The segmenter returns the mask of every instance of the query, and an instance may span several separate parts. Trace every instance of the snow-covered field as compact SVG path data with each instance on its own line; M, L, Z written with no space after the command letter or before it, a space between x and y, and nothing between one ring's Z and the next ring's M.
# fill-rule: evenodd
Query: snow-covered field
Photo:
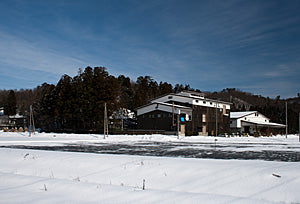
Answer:
M300 162L284 162L249 160L225 160L139 156L62 152L21 149L0 148L0 203L300 203ZM28 133L8 133L0 132L0 146L21 145L45 145L88 144L100 142L113 143L133 143L141 141L169 141L178 142L177 137L160 135L134 136L110 136L105 141L102 135L53 134L40 133L28 138ZM262 148L260 144L271 145L280 144L279 151L285 146L291 147L292 151L298 151L300 142L297 136L289 135L287 140L283 135L269 138L227 138L193 137L182 138L178 141L194 143L204 142L211 142L217 139L219 143L225 144L232 143L245 143L258 144L258 149ZM251 145L254 150L255 145Z
M44 133L39 133L33 134L29 138L29 133L7 132L0 132L0 146L20 145L41 146L55 146L73 144L83 144L114 143L133 144L139 142L176 142L174 143L183 142L189 143L192 145L198 143L206 144L214 143L228 150L234 149L235 151L258 150L287 150L300 151L300 140L298 135L288 135L287 140L283 134L283 136L280 135L271 137L260 137L256 138L252 137L229 137L231 138L221 137L201 136L183 137L177 138L177 136L155 135L111 135L107 138L103 140L103 135L97 134L78 134ZM242 144L247 146L237 149L233 146Z

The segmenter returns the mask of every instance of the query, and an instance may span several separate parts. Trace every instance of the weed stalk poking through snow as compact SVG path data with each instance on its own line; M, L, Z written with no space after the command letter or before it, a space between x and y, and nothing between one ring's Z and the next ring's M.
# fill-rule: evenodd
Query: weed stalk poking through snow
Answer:
M145 190L145 179L143 179L143 185L142 190Z

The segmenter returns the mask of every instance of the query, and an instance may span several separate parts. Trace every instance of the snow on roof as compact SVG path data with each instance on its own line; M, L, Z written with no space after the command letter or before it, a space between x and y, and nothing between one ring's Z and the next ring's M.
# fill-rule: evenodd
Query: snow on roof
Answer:
M253 124L255 124L259 126L267 126L281 128L285 127L287 126L282 124L270 122L260 122L246 121L242 120L242 122Z
M19 114L20 113L15 114L17 115L9 116L9 118L14 119L24 118L24 116Z
M168 103L160 102L156 102L153 104L159 104L169 106L173 106L177 108L192 109L190 107L178 105L174 104L175 105Z
M244 117L251 114L258 112L256 111L246 111L242 112L230 112L230 118L239 118Z
M203 94L203 96L200 96L201 93L199 93L199 95L194 94L190 92L180 92L178 93L171 93L160 96L157 97L150 100L150 102L152 102L158 99L162 98L166 96L175 96L187 98L194 99L207 100L205 101L218 102L220 104L232 104L229 102L218 100L213 99L205 98ZM195 91L194 93L196 93Z
M154 104L158 104L168 106L172 106L174 105L170 103L160 102L154 102L147 104L139 107L135 109L137 110L145 107L150 106ZM192 108L185 106L178 105L174 104L175 109L176 108L185 109L192 109Z

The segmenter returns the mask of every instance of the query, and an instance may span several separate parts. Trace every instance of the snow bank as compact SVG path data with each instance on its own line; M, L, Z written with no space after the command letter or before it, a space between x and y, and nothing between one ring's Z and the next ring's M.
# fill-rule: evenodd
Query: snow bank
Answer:
M0 148L0 203L200 203L274 203L278 202L295 203L300 203L300 163L256 161L226 160L198 159L152 157L91 154L87 153L53 152L33 150L21 150ZM145 190L142 190L144 179L145 181Z

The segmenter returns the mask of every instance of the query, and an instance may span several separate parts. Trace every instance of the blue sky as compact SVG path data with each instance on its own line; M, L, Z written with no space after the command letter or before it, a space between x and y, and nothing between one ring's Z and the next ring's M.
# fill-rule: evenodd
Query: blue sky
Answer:
M256 94L272 97L279 95L283 98L296 96L300 89L300 0L281 1L269 0L234 1L192 0L151 1L103 0L64 0L41 1L37 0L0 0L0 89L9 89L32 88L45 82L56 84L63 74L73 76L77 74L79 68L84 68L88 66L106 66L110 74L117 76L121 74L128 76L135 81L138 76L150 75L157 81L166 81L173 84L188 84L192 87L205 91L219 91L225 88L236 88Z

